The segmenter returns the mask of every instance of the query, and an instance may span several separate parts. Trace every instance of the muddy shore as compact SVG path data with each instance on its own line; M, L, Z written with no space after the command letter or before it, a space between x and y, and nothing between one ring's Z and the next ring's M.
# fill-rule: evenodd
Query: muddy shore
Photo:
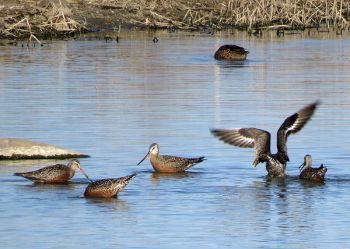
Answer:
M153 28L158 29L207 30L211 32L228 28L244 29L253 33L265 29L288 30L302 30L308 28L319 28L335 31L339 34L349 30L350 16L350 1L316 0L301 0L291 1L259 0L255 1L243 0L231 0L221 1L217 0L185 1L181 0L173 1L165 0L161 1L113 0L22 0L4 0L0 5L0 38L15 40L23 39L40 43L41 39L71 36L77 33L105 30L120 30L120 28Z

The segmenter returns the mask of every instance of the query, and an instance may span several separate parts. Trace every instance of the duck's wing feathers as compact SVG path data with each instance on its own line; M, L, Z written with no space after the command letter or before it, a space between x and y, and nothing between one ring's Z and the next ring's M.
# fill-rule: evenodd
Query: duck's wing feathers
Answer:
M321 102L317 101L303 108L296 113L295 113L287 118L280 127L277 133L277 143L278 153L284 160L289 161L286 144L287 142L287 137L291 134L292 134L296 133L302 129L311 118L313 115L317 107L320 103Z
M300 173L299 177L300 179L318 181L323 181L325 177L326 171L327 173L327 168L322 165L321 166L317 168L313 168L309 167L305 169Z
M226 143L236 146L246 148L255 148L256 155L256 159L259 159L260 161L264 161L262 157L263 156L270 153L270 133L264 130L259 129L255 128L237 128L233 129L212 129L210 132L220 140L224 141Z

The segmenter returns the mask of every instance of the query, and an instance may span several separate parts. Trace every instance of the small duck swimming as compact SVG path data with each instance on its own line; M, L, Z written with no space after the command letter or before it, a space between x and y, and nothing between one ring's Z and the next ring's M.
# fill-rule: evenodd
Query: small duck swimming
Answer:
M74 175L76 170L80 170L80 171L86 178L90 180L90 179L81 166L79 161L76 159L72 159L67 165L59 164L49 166L33 171L21 173L17 173L13 174L16 176L20 176L30 180L36 183L64 183L71 179Z
M159 145L155 143L154 143L150 145L148 153L144 156L144 158L136 165L140 165L149 155L151 164L156 172L163 173L174 173L183 172L188 169L197 164L205 160L205 157L191 158L186 158L173 156L163 155L159 155Z
M312 159L311 155L305 155L303 164L301 164L299 168L300 168L301 172L299 176L299 178L305 180L320 181L324 181L325 175L327 171L327 168L322 165L324 164L321 164L321 166L317 168L312 168Z
M84 197L89 198L106 198L117 197L118 193L124 190L125 187L127 186L131 179L133 179L136 175L137 174L133 174L124 177L116 178L103 179L91 182L86 188L84 193Z
M235 45L223 45L215 52L214 57L217 60L222 60L241 61L246 60L247 54L250 52L248 51L247 51L242 47Z
M255 148L255 158L252 165L255 167L260 163L266 162L266 169L270 177L285 177L285 171L286 165L289 160L287 149L287 139L290 134L296 133L302 129L311 118L319 103L318 100L300 110L287 118L284 121L278 130L277 135L277 146L278 152L274 154L271 153L270 148L270 140L271 134L267 131L261 129L253 128L220 129L212 129L210 132L220 140L222 140L226 143L236 146L246 148Z

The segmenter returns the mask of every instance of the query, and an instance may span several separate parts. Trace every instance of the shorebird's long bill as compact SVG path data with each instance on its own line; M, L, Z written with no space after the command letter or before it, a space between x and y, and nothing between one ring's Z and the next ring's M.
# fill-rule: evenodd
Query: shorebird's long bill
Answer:
M150 152L148 152L144 157L137 165L139 165L149 156Z
M302 170L304 168L305 164L306 163L303 163L299 166L299 170Z
M84 170L80 167L79 169L82 174L89 180L92 182L93 182L93 180L89 178L89 177Z

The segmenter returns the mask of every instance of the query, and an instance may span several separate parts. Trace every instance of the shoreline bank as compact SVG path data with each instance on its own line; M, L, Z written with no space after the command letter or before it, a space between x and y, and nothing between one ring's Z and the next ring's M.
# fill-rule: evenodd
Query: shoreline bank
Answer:
M52 0L48 1L28 0L6 0L0 7L0 39L25 40L41 43L41 39L70 37L78 33L92 32L103 30L113 30L118 31L122 29L159 29L201 31L212 33L226 29L235 29L244 30L253 35L259 35L262 30L275 30L282 33L286 30L303 30L312 28L321 29L325 31L334 31L339 34L350 29L350 2L323 0L296 0L292 2L280 2L273 0L258 0L253 3L249 0L203 1L196 3L189 3L181 0L175 1L166 0L159 3L155 1L139 1L133 0L117 2L112 0L97 1L93 0L86 1L76 0Z

